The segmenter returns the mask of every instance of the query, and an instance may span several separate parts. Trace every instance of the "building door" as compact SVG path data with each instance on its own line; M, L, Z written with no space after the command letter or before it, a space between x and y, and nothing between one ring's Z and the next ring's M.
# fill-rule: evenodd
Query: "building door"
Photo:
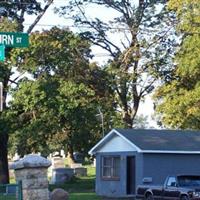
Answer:
M127 159L127 194L135 194L135 156L128 156Z

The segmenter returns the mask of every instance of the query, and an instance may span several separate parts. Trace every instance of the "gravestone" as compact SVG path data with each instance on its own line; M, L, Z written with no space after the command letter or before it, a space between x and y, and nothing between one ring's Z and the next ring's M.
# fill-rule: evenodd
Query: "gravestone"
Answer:
M52 160L52 167L53 169L60 168L64 168L65 166L64 159L61 157L53 157Z
M64 159L66 157L65 152L66 151L62 150L61 149L60 154Z
M60 188L56 188L58 189L54 189L51 193L50 196L50 200L68 200L69 199L69 195L68 192L67 192L64 190Z
M93 163L93 167L96 167L96 158L94 158Z
M52 173L51 184L60 184L70 181L74 175L74 170L71 168L55 168L57 169L53 169Z
M87 168L81 167L76 167L78 168L74 168L74 174L77 176L87 176Z
M47 177L47 169L51 164L51 162L45 158L42 157L38 155L31 154L26 156L18 161L13 163L11 167L15 170L15 173L16 181L22 181L22 185L23 199L26 200L49 200L48 180Z
M80 163L71 163L70 166L70 168L81 168L82 166L82 164Z
M65 159L59 156L56 156L51 158L52 164L50 168L48 170L48 176L51 177L52 177L53 171L55 169L61 168L65 168L65 162L64 164Z

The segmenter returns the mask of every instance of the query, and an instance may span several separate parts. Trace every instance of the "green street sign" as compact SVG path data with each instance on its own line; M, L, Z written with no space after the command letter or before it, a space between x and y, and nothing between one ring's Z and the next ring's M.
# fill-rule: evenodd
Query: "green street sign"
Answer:
M26 33L22 33L6 32L0 32L0 43L1 45L5 45L7 47L28 47L29 43L28 34Z
M0 45L0 61L4 61L5 59L5 46L4 45Z

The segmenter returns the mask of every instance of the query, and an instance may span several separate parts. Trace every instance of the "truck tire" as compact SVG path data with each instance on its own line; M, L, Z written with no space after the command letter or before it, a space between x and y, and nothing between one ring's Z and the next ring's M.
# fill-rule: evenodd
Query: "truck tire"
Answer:
M145 199L146 200L154 200L153 195L152 194L148 194ZM181 198L181 200L182 200L182 199Z
M188 196L184 195L182 196L181 196L180 200L189 200Z

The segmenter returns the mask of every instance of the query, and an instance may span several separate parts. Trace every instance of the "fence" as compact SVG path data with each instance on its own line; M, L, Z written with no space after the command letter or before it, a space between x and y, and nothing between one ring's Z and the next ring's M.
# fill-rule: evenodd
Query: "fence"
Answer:
M21 181L15 184L0 184L0 200L23 200L22 193L22 185Z

